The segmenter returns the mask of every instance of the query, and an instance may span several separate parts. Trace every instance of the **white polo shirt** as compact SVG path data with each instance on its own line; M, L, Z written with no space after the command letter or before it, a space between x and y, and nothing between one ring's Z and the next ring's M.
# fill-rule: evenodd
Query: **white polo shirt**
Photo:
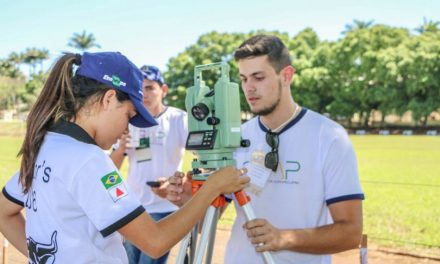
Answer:
M127 255L122 245L122 236L116 231L145 211L136 197L126 186L110 158L104 152L83 129L72 123L61 121L58 125L52 128L46 135L35 164L33 183L28 193L24 195L18 179L18 173L11 178L3 189L3 193L9 200L25 207L26 211L26 235L28 246L30 263L77 263L128 263Z
M261 192L256 194L248 192L251 198L251 203L257 218L265 218L274 226L281 229L294 229L313 228L333 223L329 212L328 205L341 201L364 198L359 182L356 157L348 136L343 127L331 120L319 114L304 108L301 113L281 130L279 136L279 158L280 162L276 173L271 173ZM245 222L245 217L241 208L236 205L237 215L226 250L225 263L265 263L261 253L257 253L248 239L242 226ZM257 117L242 125L242 137L251 141L250 147L238 149L236 153L237 167L249 167L251 163L268 153L271 149L265 139L267 130ZM331 262L331 255L320 255L306 254L289 251L271 252L276 263L326 264ZM253 182L255 175L248 174Z
M134 148L128 148L126 151L129 161L128 176L126 180L127 183L141 201L147 212L154 213L172 212L178 209L175 205L153 193L150 187L145 183L148 181L155 181L160 177L168 177L173 175L177 171L182 171L183 158L188 131L187 126L187 116L186 112L174 107L167 106L166 110L154 119L159 125L147 128L141 128L129 126L130 134L135 135L134 140L145 139L148 143L148 154L141 156L136 153L141 150Z

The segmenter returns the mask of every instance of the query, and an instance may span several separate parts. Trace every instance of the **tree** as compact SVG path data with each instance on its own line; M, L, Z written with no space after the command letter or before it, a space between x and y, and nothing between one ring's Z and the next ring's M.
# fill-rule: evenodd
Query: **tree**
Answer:
M245 39L244 34L235 33L231 34L223 33L219 33L214 31L200 36L196 43L187 48L175 57L171 58L167 65L168 71L165 72L165 78L170 87L174 88L168 96L170 105L185 109L185 103L186 89L194 85L194 70L195 66L224 61L229 62L230 68L230 77L233 82L239 83L238 72L236 65L232 63L233 59L233 53L240 43ZM218 77L217 72L207 72L202 75L206 81L206 85L212 88ZM246 105L245 100L242 95L242 107Z
M376 25L370 28L358 29L350 32L340 41L335 46L336 63L334 65L332 75L336 77L334 81L339 84L335 96L340 100L344 99L341 103L352 105L352 109L357 108L360 116L363 120L363 126L367 127L370 115L372 111L381 109L387 112L391 110L383 107L387 100L394 100L389 95L389 86L379 78L376 66L377 62L377 53L389 48L397 47L410 37L408 30L381 25ZM345 98L340 94L346 94L347 91L353 95Z
M68 46L72 47L79 50L83 52L94 47L100 48L100 46L96 41L95 36L91 33L87 33L84 29L82 33L74 33L72 37L69 40Z
M42 72L43 68L43 61L49 58L49 53L47 49L39 49L32 47L34 48L27 48L24 53L21 54L22 60L24 63L29 65L29 76L32 77L35 73L36 75L36 65L40 63L40 72Z
M415 31L421 34L425 33L426 32L430 32L434 33L439 31L440 29L440 21L435 21L424 18L423 23L423 24L416 28L415 27Z
M31 80L30 80L23 86L18 90L18 95L20 100L24 103L26 103L26 107L23 110L30 109L33 104L34 104L44 85L46 81L49 74L48 72L43 73L43 72L38 73L40 74L35 74Z
M23 76L19 69L18 64L15 63L8 58L9 59L3 60L0 59L0 76L4 76L14 78L18 78Z
M19 97L19 93L18 91L22 89L24 87L25 83L24 78L13 78L5 76L0 76L0 110L11 109L15 107L17 105Z
M415 37L408 43L408 48L412 53L413 62L409 65L412 78L408 78L406 89L406 91L408 98L408 110L411 110L413 118L416 122L420 122L423 126L427 125L429 115L434 111L438 111L440 107L440 76L439 72L440 66L440 34L424 34Z
M346 24L345 26L345 30L341 33L345 35L346 34L349 32L361 29L365 29L369 28L374 24L374 20L367 21L363 21L355 19L354 19L352 24Z
M327 42L322 43L316 33L310 28L306 28L295 36L287 43L292 59L293 65L296 71L291 89L295 100L313 110L320 112L327 112L326 108L333 99L330 91L332 86L330 73L327 67L331 60L333 43Z

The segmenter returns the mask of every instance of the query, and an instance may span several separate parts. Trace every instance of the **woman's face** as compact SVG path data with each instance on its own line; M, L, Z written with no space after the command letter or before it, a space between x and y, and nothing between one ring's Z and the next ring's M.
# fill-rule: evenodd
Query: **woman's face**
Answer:
M128 123L131 117L135 116L137 112L136 111L134 106L130 100L128 100L121 102L118 101L115 93L108 96L106 93L100 107L98 117L96 120L94 138L96 142L101 148L105 149L109 149L120 137L123 133L128 127Z

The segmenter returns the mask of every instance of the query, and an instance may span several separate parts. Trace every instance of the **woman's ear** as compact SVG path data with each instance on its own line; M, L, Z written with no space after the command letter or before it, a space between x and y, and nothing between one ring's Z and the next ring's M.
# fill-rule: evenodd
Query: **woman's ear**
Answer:
M106 91L102 99L101 104L104 110L110 109L109 108L112 103L112 101L117 100L116 93L117 92L113 89L109 89L111 90Z

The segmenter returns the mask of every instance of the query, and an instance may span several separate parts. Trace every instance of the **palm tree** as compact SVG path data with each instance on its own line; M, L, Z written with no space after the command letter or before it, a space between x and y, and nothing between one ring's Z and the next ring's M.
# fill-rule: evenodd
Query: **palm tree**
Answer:
M14 77L18 76L20 64L23 63L23 55L16 52L12 52L8 57L4 63L3 65L9 65L9 71L8 69L9 75L10 77Z
M49 58L49 53L47 49L27 48L25 52L21 55L23 59L23 62L29 65L29 75L30 77L35 74L35 69L37 64L40 64L41 70L42 72L43 62L43 61Z
M40 70L42 73L43 69L43 61L47 59L49 59L49 51L46 49L40 49L39 52L37 60L37 62L39 62L40 66Z
M355 19L353 20L353 24L346 24L345 26L345 30L341 33L345 35L346 34L349 32L360 29L364 29L369 28L374 24L374 20L367 21L363 21Z
M427 32L432 32L434 33L439 31L440 30L439 25L440 27L440 21L427 20L426 17L423 20L423 24L416 28L415 27L415 31L421 34Z
M23 61L23 59L22 54L20 54L16 52L11 52L7 59L7 60L13 64L14 64L14 65L17 69L19 66Z
M100 48L100 45L96 43L96 39L92 33L88 34L84 29L83 31L80 35L80 33L74 33L73 35L70 39L68 45L69 46L79 50L82 52L91 48L95 47Z

